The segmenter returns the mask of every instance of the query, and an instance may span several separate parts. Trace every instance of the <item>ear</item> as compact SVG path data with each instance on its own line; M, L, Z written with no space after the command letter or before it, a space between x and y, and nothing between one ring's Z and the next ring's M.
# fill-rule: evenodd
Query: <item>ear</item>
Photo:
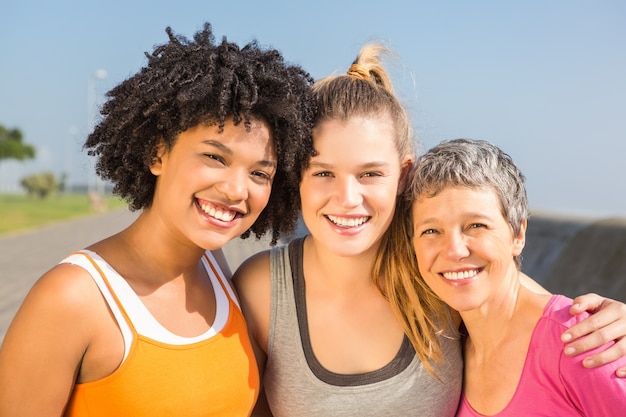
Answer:
M519 234L513 238L513 255L516 256L520 255L525 245L525 238L527 226L527 219L522 221Z
M166 153L166 148L165 144L162 139L156 146L156 155L152 161L149 167L150 170L153 175L158 176L161 174L163 166L163 159Z
M399 183L397 192L397 196L401 194L405 191L408 184L409 177L412 170L413 164L413 160L408 156L401 165L401 169Z

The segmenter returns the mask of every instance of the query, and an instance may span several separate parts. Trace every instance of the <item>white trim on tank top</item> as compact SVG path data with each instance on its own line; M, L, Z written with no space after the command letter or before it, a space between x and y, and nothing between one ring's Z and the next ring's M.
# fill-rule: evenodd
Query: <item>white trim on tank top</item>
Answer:
M211 281L216 301L216 315L213 323L205 333L192 337L183 337L171 332L156 320L124 278L95 252L87 250L80 250L91 256L104 274L135 328L138 334L163 343L174 345L187 345L206 340L220 332L226 324L229 314L229 303L220 281L224 283L231 298L238 305L237 300L229 284L223 276L217 277L203 255L202 261L203 265ZM83 255L73 254L61 262L77 265L87 270L90 274L99 288L117 321L124 339L125 348L123 361L127 358L133 339L132 332L113 297L97 269ZM223 274L212 254L207 251L206 253L218 273Z

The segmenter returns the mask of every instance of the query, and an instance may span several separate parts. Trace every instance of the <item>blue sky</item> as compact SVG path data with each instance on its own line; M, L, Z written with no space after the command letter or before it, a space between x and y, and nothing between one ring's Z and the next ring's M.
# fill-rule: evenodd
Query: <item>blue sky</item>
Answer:
M107 71L107 78L95 81L96 96L100 103L105 92L146 64L143 53L166 41L165 26L190 38L208 20L217 35L243 44L255 38L262 44L280 49L288 61L302 65L316 78L346 70L364 41L384 41L399 57L389 65L399 94L410 111L421 146L425 149L445 139L464 137L491 140L511 155L526 175L531 209L565 214L599 216L626 216L626 176L623 170L626 151L626 3L620 0L434 1L354 1L324 0L308 2L270 0L258 1L134 1L4 0L0 9L0 124L21 129L27 142L37 146L37 160L25 162L0 161L0 191L15 187L22 176L40 171L69 172L69 183L84 182L89 176L89 161L80 148L88 132L88 80L99 68Z

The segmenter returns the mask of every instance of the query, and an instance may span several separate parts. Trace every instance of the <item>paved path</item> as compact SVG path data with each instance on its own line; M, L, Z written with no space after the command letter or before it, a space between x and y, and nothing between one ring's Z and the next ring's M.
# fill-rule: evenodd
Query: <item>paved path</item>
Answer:
M44 273L73 251L87 246L126 227L136 218L137 213L121 210L61 223L24 233L7 236L0 236L0 344L3 339L9 325L25 296L36 280ZM229 264L233 270L248 256L255 252L268 247L265 241L253 239L242 240L237 238L224 249Z

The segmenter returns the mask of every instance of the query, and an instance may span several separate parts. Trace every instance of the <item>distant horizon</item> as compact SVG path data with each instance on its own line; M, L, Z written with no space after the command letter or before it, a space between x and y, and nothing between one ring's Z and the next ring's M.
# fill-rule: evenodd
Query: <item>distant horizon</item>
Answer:
M626 219L626 215L615 214L617 215L596 214L585 212L568 211L537 208L530 206L530 220L534 217L551 218L562 221L572 220L573 221L593 221L612 218ZM113 191L113 185L108 183L104 184L103 188L90 190L90 187L87 182L79 183L68 184L64 191L57 191L61 194L67 193L70 194L84 194L86 197L91 190L100 195L114 195ZM22 187L7 190L0 187L0 195L27 195L26 191Z

